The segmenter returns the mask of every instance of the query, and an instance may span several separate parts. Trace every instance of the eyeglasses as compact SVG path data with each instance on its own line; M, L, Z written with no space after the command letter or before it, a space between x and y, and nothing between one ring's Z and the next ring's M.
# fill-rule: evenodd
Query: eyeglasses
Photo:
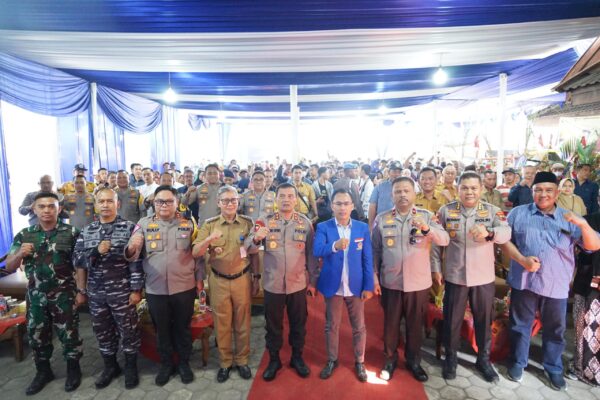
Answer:
M157 199L159 200L154 200L154 202L155 206L160 207L167 205L165 206L172 206L175 202L175 200L163 200Z
M410 232L409 235L409 243L410 245L414 245L417 243L416 236L418 230L416 229L418 228L413 227Z
M233 204L237 204L238 202L238 198L222 198L224 199L220 199L221 203L225 205Z
M350 202L333 202L333 206L334 205L338 207L348 207L352 205L354 203Z

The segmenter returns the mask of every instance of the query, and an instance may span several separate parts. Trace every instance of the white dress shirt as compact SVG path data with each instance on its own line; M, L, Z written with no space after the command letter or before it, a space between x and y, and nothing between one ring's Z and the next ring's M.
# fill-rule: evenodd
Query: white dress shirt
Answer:
M348 245L344 251L343 262L343 267L342 271L341 282L336 295L345 297L349 297L353 296L353 295L349 287L349 274L348 255L348 251L349 247ZM352 220L350 218L348 225L346 226L341 225L336 219L336 224L339 236L342 238L350 239L351 233ZM335 242L332 247L334 254L338 251L335 247Z

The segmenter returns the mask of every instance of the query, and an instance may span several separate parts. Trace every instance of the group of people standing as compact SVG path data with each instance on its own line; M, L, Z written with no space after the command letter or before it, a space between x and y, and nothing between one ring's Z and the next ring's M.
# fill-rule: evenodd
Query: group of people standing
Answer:
M192 346L190 327L196 295L208 284L220 359L217 381L225 383L234 367L243 379L250 379L250 303L262 284L265 305L266 345L271 360L261 376L271 382L283 366L279 354L283 344L284 311L290 324L291 367L304 379L312 372L302 357L306 334L307 296L324 295L327 361L318 376L327 380L338 366L339 331L344 304L351 320L356 377L366 382L364 301L380 295L384 313L384 362L379 377L390 380L398 365L401 320L406 322L405 366L419 382L429 378L420 364L424 321L431 286L445 284L443 341L446 355L442 368L444 379L455 379L461 324L468 301L472 310L478 350L476 366L485 380L496 383L498 375L490 361L491 325L495 275L494 246L500 246L512 260L507 280L512 289L510 308L511 361L507 378L520 382L528 360L531 326L538 310L543 324L543 365L552 389L565 389L562 360L568 291L575 266L575 246L590 254L578 304L578 328L586 340L579 347L573 370L579 378L598 383L598 353L590 332L599 322L589 323L590 288L585 283L597 283L596 252L600 247L597 212L585 218L557 205L560 194L556 173L523 171L523 181L496 195L483 174L467 170L457 178L456 166L448 165L440 173L429 167L419 168L416 178L402 175L403 166L393 162L386 168L387 179L373 189L365 206L356 164L347 163L334 185L321 177L329 172L317 169L317 179L308 184L300 166L291 168L291 179L271 190L273 171L255 170L249 178L249 189L240 195L238 188L221 182L219 166L210 163L204 171L204 182L198 186L188 182L178 190L166 182L144 197L128 182L125 188L98 187L93 197L93 220L78 229L60 221L61 197L48 189L33 195L30 207L37 222L16 235L6 263L9 271L23 265L29 281L28 334L37 372L26 393L35 394L54 378L49 361L52 351L51 328L56 328L67 364L66 391L76 390L80 383L81 338L78 333L78 306L88 302L93 328L105 366L95 385L101 389L122 373L116 356L120 347L125 355L125 387L138 386L137 356L140 344L136 306L145 295L156 331L160 366L154 382L164 386L175 372L185 384L195 379L189 364ZM317 203L316 187L331 211L328 217ZM122 209L136 206L147 214L124 214ZM508 202L521 204L505 215ZM530 191L531 201L526 200L525 188Z

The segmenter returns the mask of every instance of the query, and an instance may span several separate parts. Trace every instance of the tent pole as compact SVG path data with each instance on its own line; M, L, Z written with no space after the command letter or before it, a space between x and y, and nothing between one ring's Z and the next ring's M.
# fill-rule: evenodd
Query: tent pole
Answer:
M97 136L98 126L97 127L98 119L97 89L97 82L90 82L90 96L91 96L89 120L90 144L92 148L91 162L90 169L90 173L95 170L101 167L106 167L98 164L100 159L98 152L96 140Z
M507 82L507 74L502 72L499 76L499 108L500 112L499 119L499 144L497 158L497 185L500 185L502 182L502 172L504 169L505 138L505 130L506 108Z
M298 138L299 134L299 122L300 110L298 106L298 89L297 85L290 85L290 120L291 124L292 144L292 159L294 163L299 163L299 142Z

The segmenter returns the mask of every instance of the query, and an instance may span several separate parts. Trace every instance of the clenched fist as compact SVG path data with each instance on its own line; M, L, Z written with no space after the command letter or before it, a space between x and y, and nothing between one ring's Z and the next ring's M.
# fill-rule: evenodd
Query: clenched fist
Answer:
M110 251L111 245L111 241L109 240L104 240L102 241L101 241L98 247L98 251L101 255L105 255L106 254Z
M142 248L144 241L144 236L140 233L136 234L131 238L129 246L128 245L128 250L134 253L135 253Z
M334 245L337 250L344 250L348 247L349 243L349 239L345 238L342 238L335 242L335 245Z
M260 227L256 232L254 236L255 241L258 242L266 238L270 231L269 228L265 227Z
M19 251L20 252L22 257L26 257L32 255L35 250L34 245L31 243L22 243L22 244Z

